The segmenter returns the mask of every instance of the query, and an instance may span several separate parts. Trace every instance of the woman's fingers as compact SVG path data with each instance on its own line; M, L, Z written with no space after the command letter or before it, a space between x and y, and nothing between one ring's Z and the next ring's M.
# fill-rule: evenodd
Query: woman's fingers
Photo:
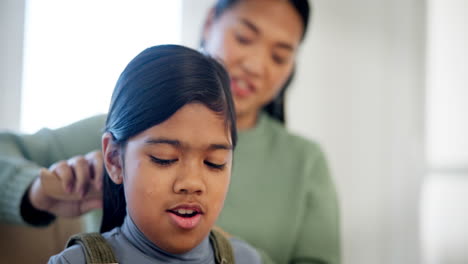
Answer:
M28 191L28 197L33 207L40 210L47 211L50 207L53 202L51 196L58 192L63 192L62 185L61 187L61 182L57 180L55 174L44 168L40 170L38 177L35 178ZM50 180L53 184L48 184Z
M88 212L94 209L99 209L103 207L102 203L103 205L102 197L96 197L94 198L86 199L81 202L80 207L80 214L83 214Z
M67 161L70 168L73 173L74 181L75 181L74 192L78 194L83 198L88 189L88 186L91 182L90 163L82 156L76 156Z
M77 195L81 198L85 197L88 192L95 193L100 193L102 186L102 180L104 167L103 166L103 159L101 151L93 151L84 156L76 156L71 158L67 161L61 161L54 164L50 167L50 170L56 177L61 184L64 193L67 193L71 199L75 200ZM53 186L55 186L55 182Z
M54 164L50 167L50 171L54 173L58 178L62 184L64 190L68 193L72 193L74 189L75 183L75 178L72 169L67 162L68 161L61 161Z
M58 199L50 201L47 206L46 211L53 214L57 216L68 217L75 217L80 216L94 209L102 208L102 200L98 196L93 198L85 198L78 200L62 200Z
M89 153L84 157L88 160L88 162L90 165L90 170L92 183L93 183L96 190L101 190L102 188L103 179L104 171L103 158L102 151L94 151Z
M50 199L67 201L74 200L78 200L82 198L78 194L70 193L64 189L64 185L62 180L58 177L59 176L55 173L44 168L40 170L39 183L38 187L40 187L41 193Z
M34 207L51 213L58 216L78 216L93 209L102 208L102 194L103 160L101 151L89 152L86 156L76 156L66 161L61 161L52 165L49 170L44 168L40 170L39 176L33 183L28 193L30 200Z

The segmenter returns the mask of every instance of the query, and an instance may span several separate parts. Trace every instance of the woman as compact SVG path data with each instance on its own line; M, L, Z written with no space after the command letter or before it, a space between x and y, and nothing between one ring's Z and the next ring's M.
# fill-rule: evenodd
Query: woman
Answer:
M109 177L104 177L104 214L102 226L105 242L93 240L87 245L89 250L96 250L97 246L109 245L108 254L113 255L113 259L87 259L83 249L86 245L78 243L50 259L49 263L104 263L102 261L124 263L220 263L215 261L218 254L227 259L235 258L236 263L260 263L260 256L246 244L238 240L223 240L222 236L211 230L223 206L231 175L232 155L236 142L235 113L229 86L229 77L223 67L214 60L188 48L175 45L163 45L149 48L137 55L122 72L114 90L102 142L104 162ZM220 251L220 244L228 247L231 251Z
M223 62L231 77L231 87L234 98L239 132L239 140L234 159L233 177L224 210L217 224L230 233L240 237L264 252L278 263L296 262L309 263L340 263L338 211L335 189L329 174L324 156L318 145L291 134L284 127L283 96L293 73L298 49L307 29L309 10L308 1L256 0L221 1L217 2L207 17L202 36L202 46L205 51ZM15 137L13 141L21 147L15 145L10 152L15 154L25 149L29 151L27 158L33 160L43 167L47 167L55 161L65 159L97 149L99 145L99 131L103 123L103 116L82 121L64 129L53 131L45 130L32 137L38 141L46 142L50 149L64 151L48 151L50 156L43 160L43 149L37 150L30 146L30 138ZM28 181L22 176L22 188L10 183L21 194L27 192L22 203L22 216L27 221L32 222L30 214L43 214L42 221L34 220L36 224L49 222L53 219L48 213L34 210L38 208L56 215L79 215L85 211L99 206L99 200L84 200L67 202L45 195L40 180L36 180L28 192L24 182L28 183L38 174L37 169L25 168L25 174L29 174ZM68 187L71 193L84 193L93 173L75 173L83 164L97 164L95 154L91 153L86 156L66 162L57 163L50 168L56 175L62 175L64 189ZM23 196L13 194L8 198L18 201L11 211L17 208ZM11 212L13 220L22 217ZM71 145L63 144L74 139L76 143ZM248 220L243 220L244 215L249 215ZM93 186L99 187L99 179ZM81 133L75 133L77 126ZM96 169L99 165L90 167Z

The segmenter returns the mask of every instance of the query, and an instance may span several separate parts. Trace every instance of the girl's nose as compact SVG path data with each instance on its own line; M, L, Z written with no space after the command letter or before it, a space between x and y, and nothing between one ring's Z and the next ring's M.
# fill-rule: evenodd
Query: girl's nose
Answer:
M180 194L201 194L205 192L205 185L201 173L201 169L190 168L192 169L184 169L180 171L174 183L173 188L173 192Z

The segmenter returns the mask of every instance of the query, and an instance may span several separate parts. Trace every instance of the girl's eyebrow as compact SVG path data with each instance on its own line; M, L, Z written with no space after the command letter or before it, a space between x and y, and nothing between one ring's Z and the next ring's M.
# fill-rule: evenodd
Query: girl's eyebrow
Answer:
M180 148L182 144L177 140L168 139L164 138L150 138L145 140L145 144L151 145L158 144L168 144L178 148Z
M230 144L210 144L209 148L207 149L212 150L219 150L217 149L226 150L232 150L233 148L234 147Z
M177 148L181 148L184 147L182 143L178 140L169 139L165 138L150 138L145 140L145 144L151 145L160 144L167 144ZM234 147L230 144L217 143L213 144L209 144L208 150L219 150L217 149L226 150L232 150L233 148Z

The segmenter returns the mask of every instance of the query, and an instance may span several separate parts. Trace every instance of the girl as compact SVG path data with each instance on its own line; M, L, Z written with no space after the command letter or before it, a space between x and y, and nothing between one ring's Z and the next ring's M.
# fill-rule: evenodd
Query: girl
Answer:
M203 49L209 54L222 60L229 73L239 132L239 142L235 154L234 175L223 212L217 223L225 230L244 239L257 248L262 250L278 263L298 262L303 263L323 263L336 264L340 262L339 223L337 197L324 155L317 144L292 134L285 128L284 103L284 94L293 75L298 50L307 30L309 18L309 6L307 0L218 0L207 16L201 39ZM16 136L5 144L11 150L3 149L18 159L9 158L6 162L11 165L4 168L6 181L18 191L11 193L7 204L16 209L20 203L22 211L10 209L8 215L17 222L23 219L34 224L46 224L53 220L53 215L79 215L93 208L99 207L100 200L85 198L69 202L61 196L52 196L43 192L44 187L39 178L39 167L48 167L55 161L90 152L99 148L100 130L104 122L104 116L84 120L69 127L53 131L45 130L33 136ZM100 157L92 154L79 159L55 164L51 169L62 181L63 191L68 186L71 190L66 195L79 194L90 184L99 189L99 180L90 176L88 167L97 168L91 164L99 164ZM24 157L37 162L42 161L38 166L31 168L29 163L23 161ZM236 219L241 215L249 215L249 222ZM47 142L47 148L35 142ZM28 184L35 178L34 184L28 189ZM45 161L36 157L46 155ZM67 138L80 139L78 143ZM80 130L79 134L74 133L76 127Z
M232 259L224 250L220 255L219 236L209 234L222 208L230 180L233 150L236 144L236 132L235 115L229 87L229 78L222 66L215 61L193 50L179 46L169 45L148 48L133 59L122 73L114 90L102 142L104 163L109 176L104 179L104 212L102 226L103 235L116 257L112 262L127 263L214 263L221 263L221 258ZM95 247L97 242L91 242L88 249L78 244L51 258L49 263L82 263L95 261L84 253ZM239 240L230 239L237 263L260 263L259 255L250 247Z

